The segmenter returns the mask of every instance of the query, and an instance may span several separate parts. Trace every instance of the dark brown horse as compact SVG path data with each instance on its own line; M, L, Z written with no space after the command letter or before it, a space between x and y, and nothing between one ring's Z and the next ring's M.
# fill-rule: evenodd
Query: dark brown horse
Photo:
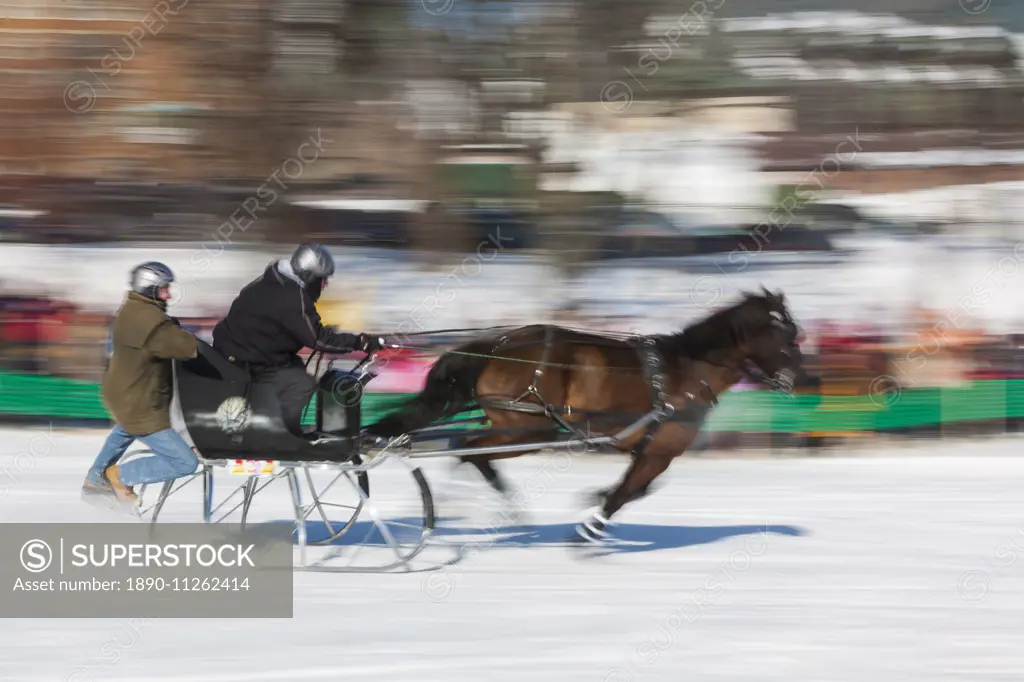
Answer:
M391 439L424 428L437 421L480 406L493 427L465 444L465 448L551 442L568 433L584 439L598 434L619 436L611 446L632 453L633 461L617 486L598 494L603 504L593 517L577 528L582 537L591 542L607 535L604 526L626 503L644 496L652 482L691 445L717 398L745 376L776 389L789 392L803 371L797 328L787 309L782 294L752 295L674 334L645 337L612 336L541 325L518 328L464 344L441 357L430 370L423 391L402 408L365 429L367 434ZM461 458L475 465L495 489L507 495L509 490L492 465L493 460L524 455L527 452L472 454Z

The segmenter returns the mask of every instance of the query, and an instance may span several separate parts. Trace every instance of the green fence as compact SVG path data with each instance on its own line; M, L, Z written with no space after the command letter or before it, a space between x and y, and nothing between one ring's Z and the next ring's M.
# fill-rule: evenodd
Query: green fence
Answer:
M1024 380L986 380L949 388L909 389L886 396L864 397L827 397L808 395L788 396L764 391L738 391L725 394L707 422L707 430L716 431L811 433L820 432L880 431L931 426L959 422L1024 418ZM26 374L0 373L0 415L72 420L108 420L109 416L101 400L99 385L89 382ZM408 398L409 394L367 393L363 399L364 423L375 420ZM307 422L311 422L315 411L311 406L307 413Z

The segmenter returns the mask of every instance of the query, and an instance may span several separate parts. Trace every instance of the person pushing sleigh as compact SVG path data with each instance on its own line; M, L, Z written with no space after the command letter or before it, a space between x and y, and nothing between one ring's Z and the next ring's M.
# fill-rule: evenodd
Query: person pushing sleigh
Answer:
M134 506L139 502L133 486L168 481L193 473L199 464L197 455L170 423L170 406L173 394L172 361L197 357L198 349L195 337L166 314L174 273L163 263L152 261L137 266L131 273L130 289L114 320L111 331L112 356L102 382L102 400L116 423L88 472L82 488L82 497L86 502L99 506ZM142 440L153 452L122 464L118 462L135 440Z

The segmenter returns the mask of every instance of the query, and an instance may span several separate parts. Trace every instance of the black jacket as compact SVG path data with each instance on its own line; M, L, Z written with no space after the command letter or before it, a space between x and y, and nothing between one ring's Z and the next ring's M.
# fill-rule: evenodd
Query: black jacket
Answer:
M248 363L254 370L285 366L304 347L327 352L343 353L358 350L360 343L359 335L334 331L322 325L313 300L300 284L279 272L276 262L271 264L261 276L243 288L232 304L227 316L216 325L213 331L213 346L234 362Z

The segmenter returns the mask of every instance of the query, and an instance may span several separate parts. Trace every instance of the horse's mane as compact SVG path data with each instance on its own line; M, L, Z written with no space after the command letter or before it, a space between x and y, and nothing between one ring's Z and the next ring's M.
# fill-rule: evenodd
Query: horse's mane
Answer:
M747 334L764 320L764 307L768 297L747 293L741 301L732 306L715 312L703 319L687 326L681 331L655 337L656 343L671 354L680 354L695 358L702 358L711 352L734 347L741 337Z

